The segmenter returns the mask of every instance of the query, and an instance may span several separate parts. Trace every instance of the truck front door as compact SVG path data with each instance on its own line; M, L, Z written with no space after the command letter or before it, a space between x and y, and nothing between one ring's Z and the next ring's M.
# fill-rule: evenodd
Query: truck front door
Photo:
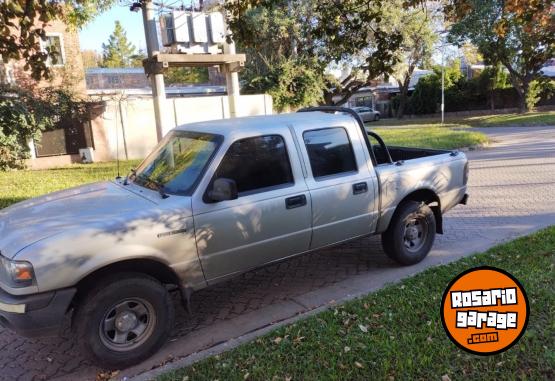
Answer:
M311 234L311 205L310 196L300 168L298 155L290 131L284 127L266 135L242 138L233 142L221 160L214 163L210 182L201 185L193 199L193 209L197 249L207 281L212 283L228 276L292 255L309 250ZM226 178L234 180L237 185L238 199L211 203L203 195L215 178Z

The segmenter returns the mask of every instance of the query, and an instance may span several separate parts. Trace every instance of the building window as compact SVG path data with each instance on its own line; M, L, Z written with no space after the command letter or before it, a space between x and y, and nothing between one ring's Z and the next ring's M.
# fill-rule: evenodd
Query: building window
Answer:
M63 35L60 33L52 33L46 35L46 39L41 41L41 47L44 52L48 54L47 60L46 62L47 66L63 66L65 63L65 58L63 42Z
M107 75L107 83L112 86L115 86L120 84L121 82L119 75L115 74L117 75Z
M15 84L15 79L13 65L10 63L4 63L0 62L0 84L5 85L11 85Z
M372 96L363 96L355 99L355 106L358 107L372 107Z

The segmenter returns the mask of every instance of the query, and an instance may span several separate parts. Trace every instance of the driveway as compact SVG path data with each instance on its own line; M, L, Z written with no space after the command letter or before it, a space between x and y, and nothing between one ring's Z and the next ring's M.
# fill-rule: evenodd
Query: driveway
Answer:
M481 130L493 138L495 142L489 149L467 152L471 162L469 186L470 200L467 206L458 206L446 215L444 225L445 234L438 237L430 255L420 264L410 267L399 267L384 255L377 237L358 240L335 248L313 253L243 275L239 278L195 294L192 301L193 316L189 316L178 307L177 323L170 341L157 355L138 366L120 373L118 377L135 375L175 358L182 357L261 329L330 303L366 293L432 266L449 262L518 236L526 234L555 223L555 127L530 128L490 128ZM6 330L0 329L0 380L34 380L58 378L70 380L81 379L94 379L98 371L79 355L77 347L70 338L24 339Z

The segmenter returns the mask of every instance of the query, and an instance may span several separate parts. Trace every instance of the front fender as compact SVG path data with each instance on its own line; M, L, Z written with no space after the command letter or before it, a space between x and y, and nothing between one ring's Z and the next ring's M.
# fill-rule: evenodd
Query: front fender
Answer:
M34 268L38 292L44 292L74 286L82 279L100 269L118 262L136 259L152 259L171 267L180 279L185 279L194 284L204 282L204 277L197 254L194 236L194 229L186 229L180 234L164 236L151 226L147 229L138 228L132 231L120 231L110 232L98 230L94 228L85 228L78 231L70 231L47 238L25 248L17 254L17 259L31 262Z

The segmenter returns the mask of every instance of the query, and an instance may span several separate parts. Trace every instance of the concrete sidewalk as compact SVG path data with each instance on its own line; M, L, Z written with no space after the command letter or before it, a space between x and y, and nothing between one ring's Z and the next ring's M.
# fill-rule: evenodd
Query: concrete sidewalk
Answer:
M467 152L471 162L469 205L457 207L446 215L444 223L445 234L438 237L430 255L420 264L410 267L399 267L382 253L378 237L362 239L334 248L310 254L252 272L213 288L201 291L193 296L193 316L189 316L178 307L177 323L170 342L156 355L142 364L118 373L118 378L142 374L171 360L180 359L174 363L182 365L202 356L192 354L212 348L212 352L226 349L275 327L312 311L317 311L333 303L364 294L435 265L446 263L555 223L555 129L547 127L524 128L489 128L481 130L492 137L495 141L489 149ZM21 338L5 330L0 331L0 379L94 379L98 371L77 353L75 343L70 339L31 340ZM149 378L153 373L146 373L144 378Z

